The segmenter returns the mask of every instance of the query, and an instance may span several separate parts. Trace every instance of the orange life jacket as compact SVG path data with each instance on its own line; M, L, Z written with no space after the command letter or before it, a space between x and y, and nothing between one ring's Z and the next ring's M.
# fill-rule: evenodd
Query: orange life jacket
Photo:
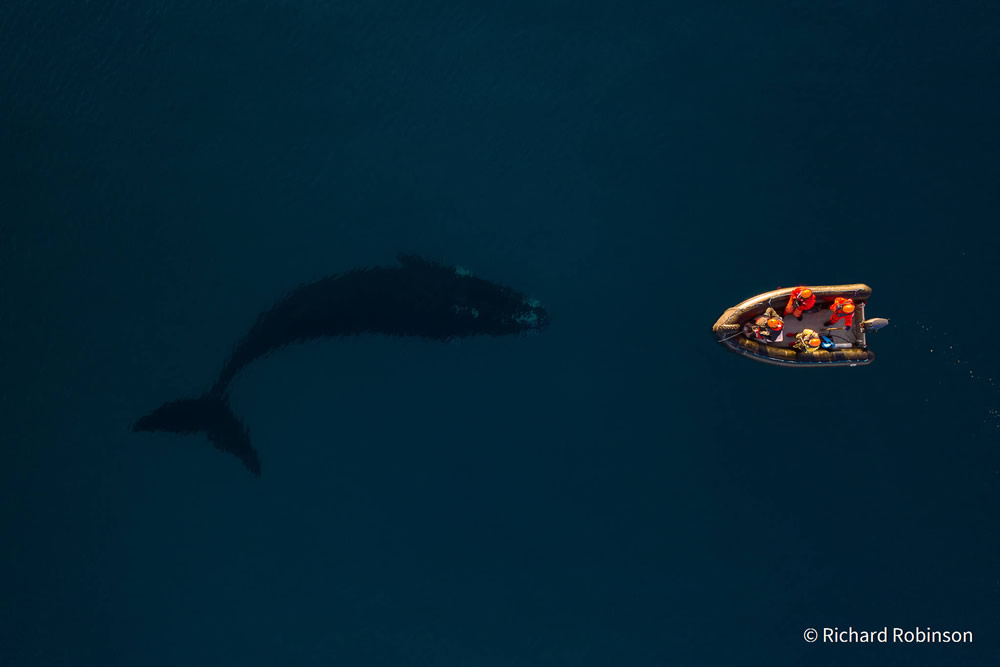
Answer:
M815 293L811 293L809 297L805 298L801 296L802 291L806 289L804 286L799 286L792 290L790 297L795 308L810 308L815 302L816 297Z
M837 297L834 302L829 308L838 316L844 317L848 315L853 315L853 309L851 313L845 313L843 310L844 306L849 305L854 306L853 300L849 298Z

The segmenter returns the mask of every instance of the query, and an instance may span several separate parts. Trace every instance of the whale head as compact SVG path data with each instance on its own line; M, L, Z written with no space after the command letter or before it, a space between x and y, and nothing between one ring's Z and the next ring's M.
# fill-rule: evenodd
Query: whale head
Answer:
M543 305L536 299L529 297L524 297L522 301L522 307L514 316L514 320L519 324L523 326L523 331L527 333L537 333L549 325L549 314Z
M519 333L536 334L549 325L550 317L545 307L537 300L510 288L466 274L458 276L458 288L453 294L452 310L455 318L469 335L506 335Z
M545 307L537 300L509 287L478 277L463 267L443 265L414 255L400 255L399 260L407 272L406 283L419 292L424 305L432 298L443 311L447 311L448 316L427 324L436 332L440 330L440 334L429 332L425 335L447 338L481 335L496 336L524 333L537 333L549 325L550 317Z

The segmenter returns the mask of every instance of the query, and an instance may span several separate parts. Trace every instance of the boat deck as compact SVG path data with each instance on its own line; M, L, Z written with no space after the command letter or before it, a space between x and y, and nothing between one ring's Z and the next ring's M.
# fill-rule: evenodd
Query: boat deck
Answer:
M759 362L785 366L805 368L809 367L856 366L871 363L875 355L866 345L866 336L860 324L865 320L865 303L871 294L871 288L864 284L853 284L810 286L818 300L815 312L804 313L801 322L792 316L783 317L784 325L781 339L767 345L747 338L743 332L744 324L752 318L763 314L770 305L781 315L793 288L780 288L754 296L724 311L712 328L716 340L735 353ZM836 297L853 298L858 307L855 313L853 330L847 332L841 324L829 331L825 324L830 314L829 306ZM835 347L802 354L789 346L795 335L807 328L827 336L834 342Z
M835 325L832 330L827 331L826 323L830 316L829 303L817 304L820 309L815 312L804 312L802 320L797 320L791 313L787 316L782 315L784 323L781 339L770 344L781 347L789 347L794 341L796 335L805 329L811 329L822 335L829 336L835 344L853 346L857 340L854 330L845 330L843 319ZM775 310L782 314L785 303L775 305ZM858 314L854 314L856 319Z

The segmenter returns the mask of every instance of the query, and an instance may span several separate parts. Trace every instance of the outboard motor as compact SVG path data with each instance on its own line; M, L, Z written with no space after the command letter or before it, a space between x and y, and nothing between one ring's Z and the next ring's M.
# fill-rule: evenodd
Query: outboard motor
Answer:
M889 320L885 318L872 318L861 323L861 331L865 333L876 331L888 325L889 324Z

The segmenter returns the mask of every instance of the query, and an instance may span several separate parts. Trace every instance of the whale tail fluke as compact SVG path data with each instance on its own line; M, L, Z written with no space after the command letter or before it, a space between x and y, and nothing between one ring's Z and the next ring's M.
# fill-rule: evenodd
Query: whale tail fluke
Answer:
M184 434L204 433L216 448L234 455L241 460L252 473L259 476L261 471L258 455L251 445L248 431L231 410L224 395L209 393L199 398L178 400L168 402L138 420L131 429L136 432L149 432L160 431Z

